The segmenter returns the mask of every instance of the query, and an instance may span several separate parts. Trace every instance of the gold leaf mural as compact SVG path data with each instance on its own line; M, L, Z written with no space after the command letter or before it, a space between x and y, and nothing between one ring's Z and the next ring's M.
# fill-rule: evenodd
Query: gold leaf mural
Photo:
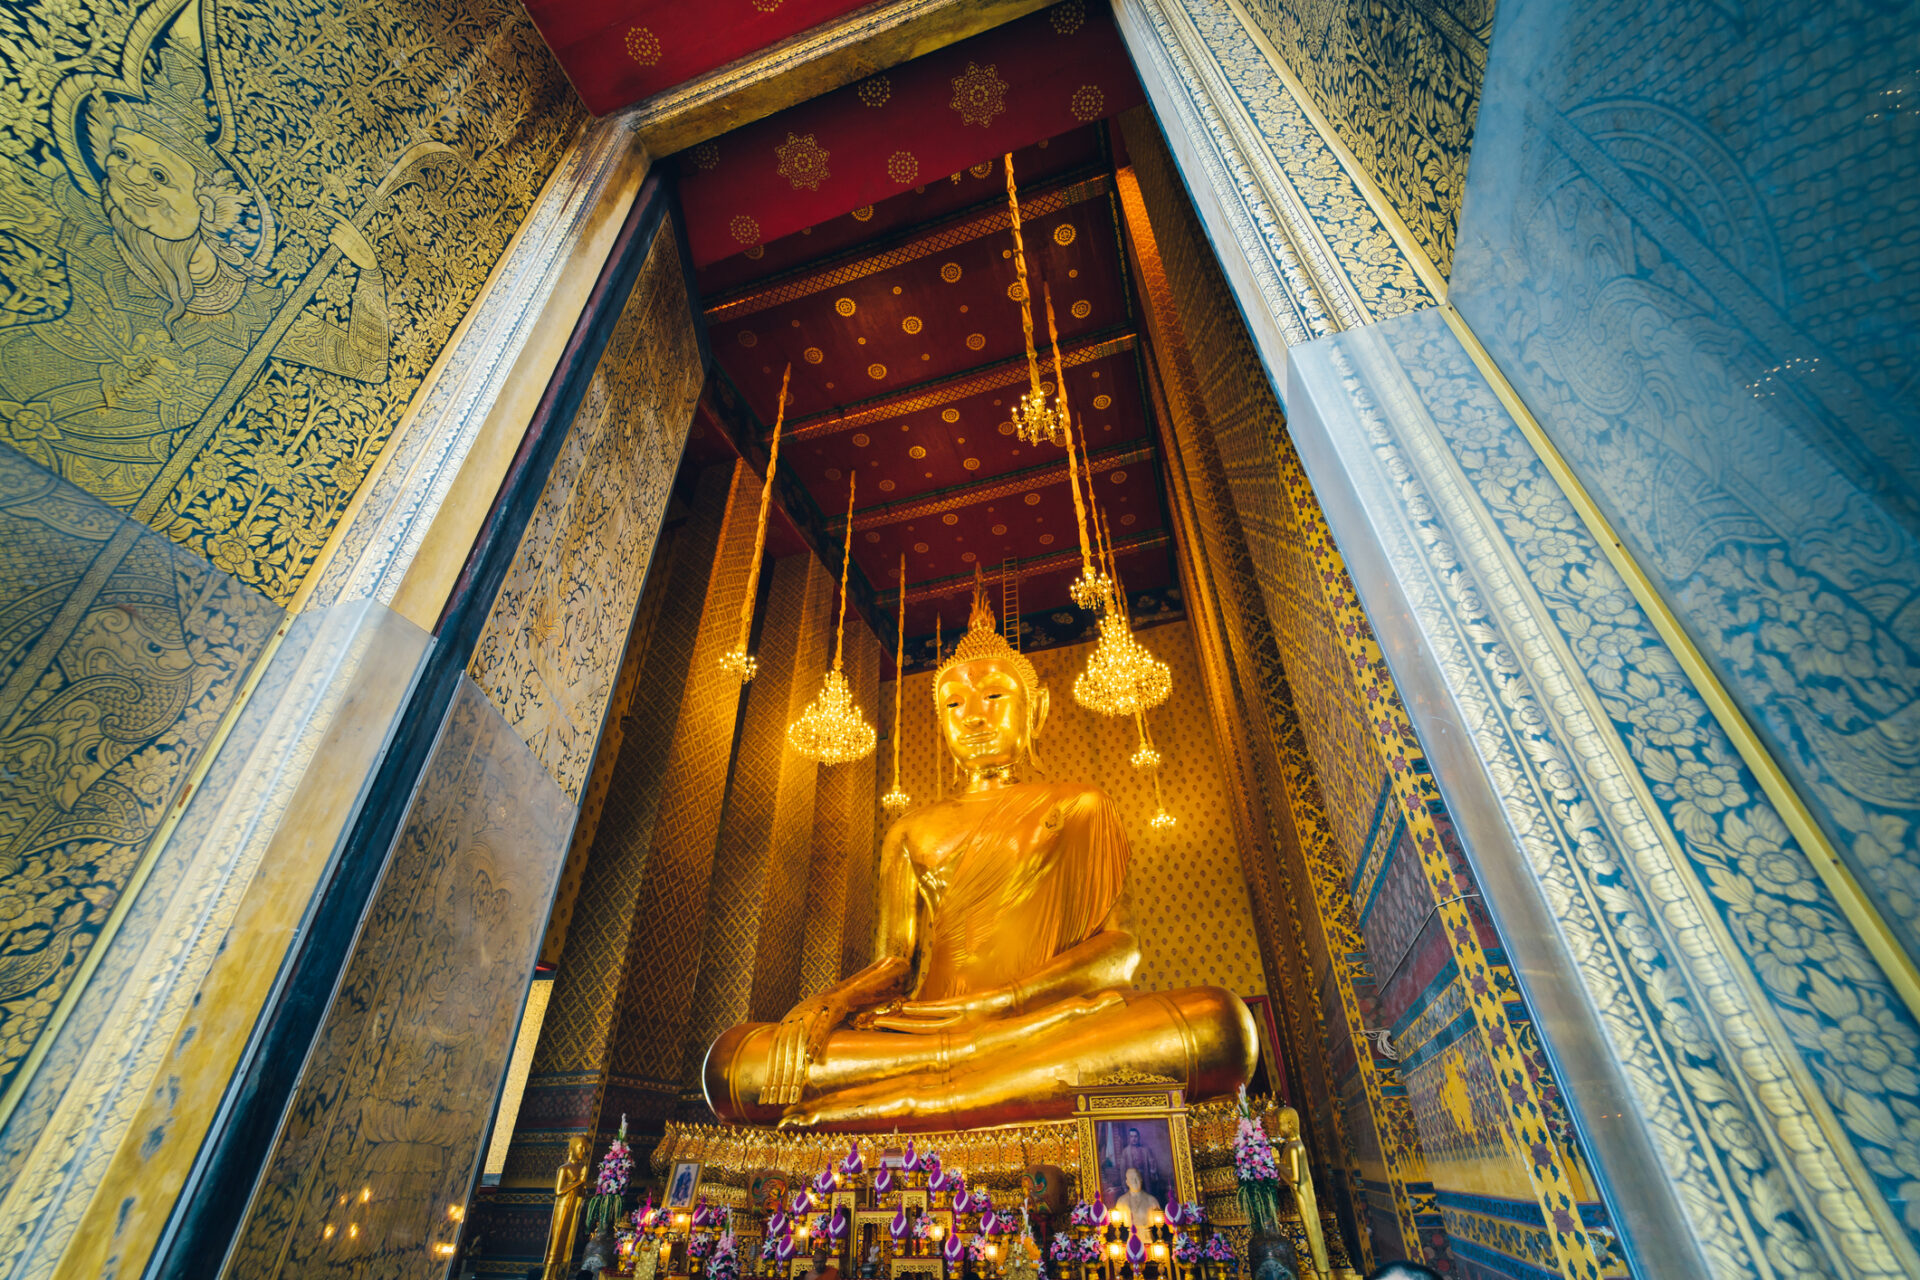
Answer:
M292 598L446 340L475 297L579 122L580 109L519 6L502 0L383 8L307 0L162 0L36 1L0 9L0 64L7 66L0 125L0 437L67 480L152 526L282 604Z

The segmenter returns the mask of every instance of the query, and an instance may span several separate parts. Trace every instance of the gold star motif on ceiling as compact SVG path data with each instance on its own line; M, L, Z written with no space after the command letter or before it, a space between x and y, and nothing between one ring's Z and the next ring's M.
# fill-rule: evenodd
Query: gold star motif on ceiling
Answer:
M954 94L949 107L961 115L963 124L977 124L987 128L995 116L1005 111L1006 83L998 77L996 64L989 64L983 68L970 61L963 75L951 78Z
M815 191L830 177L828 166L830 153L820 146L812 133L802 136L789 132L786 142L776 147L775 152L778 159L777 172L789 181L793 189Z

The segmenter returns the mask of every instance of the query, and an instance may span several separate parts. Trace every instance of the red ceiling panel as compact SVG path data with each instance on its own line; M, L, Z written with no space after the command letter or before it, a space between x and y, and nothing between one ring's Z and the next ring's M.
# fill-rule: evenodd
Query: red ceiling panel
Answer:
M1063 450L1025 445L1012 432L1009 406L1029 386L1024 360L1010 362L987 376L969 375L926 393L875 404L848 419L821 423L831 431L815 434L803 424L783 450L811 492L822 493L843 482L850 461L863 467L863 509L877 508L869 519L918 506L956 480L968 494L1006 487L1037 468L1067 469ZM1096 343L1075 354L1097 355L1067 369L1067 382L1079 425L1089 432L1093 449L1102 453L1143 443L1147 433L1130 337ZM994 384L969 394L958 394L979 382Z
M757 413L770 423L775 415L783 366L792 359L789 421L837 412L876 396L1024 354L1024 344L1006 214L1000 210L914 238L883 251L800 276L709 309L713 348ZM1110 264L1118 260L1108 180L1102 176L1059 193L1066 207L1026 221L1029 271L1037 293L1041 278L1052 283L1063 345L1129 321L1124 279ZM1035 314L1037 341L1045 344L1044 314Z
M704 265L966 170L971 166L1115 114L1144 100L1112 18L1076 2L1053 6L731 132L689 151L680 189L694 261Z
M839 215L764 245L760 252L740 252L700 268L696 276L703 295L712 299L731 293L750 280L774 278L794 268L888 238L906 228L937 222L979 204L1004 199L1004 178L997 162L990 159L985 181L963 169L856 212ZM1104 127L1096 123L1015 151L1016 174L1023 190L1040 190L1067 173L1106 168ZM692 161L682 156L682 169L691 168Z
M593 114L605 114L706 73L860 7L867 0L703 0L695 5L681 0L525 0L528 13Z

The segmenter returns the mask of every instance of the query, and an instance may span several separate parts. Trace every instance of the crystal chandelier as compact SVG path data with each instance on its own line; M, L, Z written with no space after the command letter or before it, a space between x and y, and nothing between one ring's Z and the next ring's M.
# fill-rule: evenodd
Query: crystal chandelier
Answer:
M1042 284L1058 399L1060 424L1069 463L1069 475L1082 557L1082 575L1069 586L1070 597L1082 608L1095 609L1110 595L1111 582L1107 575L1095 568L1088 535L1086 510L1082 500L1077 454L1072 437L1068 391L1058 341L1057 325L1049 285ZM1090 487L1092 476L1089 459L1088 482Z
M1132 634L1110 544L1096 508L1094 526L1098 532L1111 586L1102 615L1096 625L1100 637L1073 689L1075 701L1100 715L1131 716L1163 703L1171 693L1171 669L1145 649Z
M1005 157L1007 187L1017 278L1016 290L1021 311L1031 389L1019 399L1012 413L1012 421L1018 436L1025 443L1035 446L1045 443L1060 445L1067 440L1065 417L1048 404L1046 389L1042 386L1033 335L1032 314L1012 156L1010 151Z
M1099 715L1128 716L1161 704L1171 693L1170 670L1135 640L1122 614L1111 611L1096 623L1100 638L1085 668L1076 679L1072 690L1076 702Z
M747 652L753 612L758 595L758 581L763 555L771 493L777 464L791 369L790 361L784 371L770 453L760 499L754 544L746 587L741 606L737 645L719 658L722 668L734 674L743 683L751 682L757 672L757 660Z
M843 671L843 643L853 523L854 478L850 476L848 513L833 667L825 676L822 689L787 729L789 744L802 756L823 764L843 764L863 758L875 750L877 738L875 727L866 722L855 702Z
M903 694L905 583L906 556L903 552L900 557L899 588L900 594L896 634L896 651L895 712L892 731L893 776L892 787L879 801L890 818L897 817L911 805L911 798L900 785L901 709Z
M1135 717L1138 734L1138 746L1129 761L1137 771L1148 772L1157 768L1161 761L1161 755L1154 746L1146 728L1144 712L1136 711Z

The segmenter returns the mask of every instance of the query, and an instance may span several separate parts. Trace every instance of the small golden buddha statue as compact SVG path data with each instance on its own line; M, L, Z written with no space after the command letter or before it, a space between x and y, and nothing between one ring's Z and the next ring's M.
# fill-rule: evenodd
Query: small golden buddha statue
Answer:
M1293 1193L1296 1208L1309 1242L1312 1268L1317 1275L1329 1275L1329 1263L1323 1228L1306 1148L1300 1137L1300 1117L1292 1106L1282 1106L1278 1111L1275 1126L1278 1130L1277 1157L1282 1177Z
M969 630L932 681L945 744L966 773L965 787L951 798L907 812L889 827L881 850L878 958L854 975L797 1005L779 1022L734 1025L711 1045L702 1074L709 1106L726 1121L853 1131L963 1128L1068 1117L1076 1090L1121 1075L1158 1077L1183 1084L1193 1101L1231 1094L1252 1075L1256 1043L1250 1014L1236 995L1214 986L1151 994L1130 991L1141 953L1127 922L1128 842L1111 798L1092 784L1016 780L1048 715L1049 699L1031 662L1005 642L978 580Z
M590 1148L588 1135L575 1135L569 1141L566 1159L556 1170L554 1201L548 1241L544 1259L544 1280L565 1280L571 1273L569 1266L573 1254L590 1172Z

